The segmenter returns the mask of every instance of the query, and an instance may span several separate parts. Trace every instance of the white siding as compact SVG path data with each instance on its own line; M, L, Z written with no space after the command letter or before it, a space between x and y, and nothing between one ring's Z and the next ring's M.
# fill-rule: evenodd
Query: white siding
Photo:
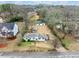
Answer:
M15 23L13 31L14 33L14 35L15 37L18 32L18 27Z
M28 39L24 37L22 38L26 41L28 41Z

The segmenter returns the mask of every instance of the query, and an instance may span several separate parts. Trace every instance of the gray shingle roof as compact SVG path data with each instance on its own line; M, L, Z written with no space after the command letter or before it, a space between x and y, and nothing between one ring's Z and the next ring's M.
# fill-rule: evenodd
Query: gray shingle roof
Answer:
M28 33L23 36L26 38L36 38L34 37L42 38L46 40L48 40L48 36L37 33Z
M0 23L0 34L4 35L3 36L7 35L5 36L10 35L11 35L11 36L15 34L11 31L12 32L8 32L2 31L3 27L5 27L9 30L13 30L14 26L15 23Z
M0 31L4 26L8 29L11 30L14 28L14 24L16 23L0 23Z

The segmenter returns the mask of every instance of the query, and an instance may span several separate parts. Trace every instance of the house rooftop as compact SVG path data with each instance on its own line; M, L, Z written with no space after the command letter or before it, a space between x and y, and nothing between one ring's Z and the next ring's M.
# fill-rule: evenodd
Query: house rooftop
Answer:
M41 38L47 40L48 40L48 36L46 35L41 34L37 33L27 33L23 36L26 38L37 38L35 37Z
M11 30L14 28L14 24L16 23L0 23L0 30L4 27L5 27Z

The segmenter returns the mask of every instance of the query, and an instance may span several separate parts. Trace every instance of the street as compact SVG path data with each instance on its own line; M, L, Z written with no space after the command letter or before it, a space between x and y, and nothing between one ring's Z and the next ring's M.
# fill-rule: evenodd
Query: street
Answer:
M73 58L75 57L79 57L79 52L4 52L0 53L0 58L9 58L7 57L12 58L59 58L57 57L61 58L60 57L62 58L73 57Z

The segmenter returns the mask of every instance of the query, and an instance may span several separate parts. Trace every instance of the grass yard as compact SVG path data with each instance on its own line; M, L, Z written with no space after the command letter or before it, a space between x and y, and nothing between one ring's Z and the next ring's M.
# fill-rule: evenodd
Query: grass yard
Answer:
M20 46L18 47L28 47L33 45L33 42L27 42L29 41L25 42L22 42Z
M70 39L63 39L62 42L65 46L66 47L67 47L72 43L74 42Z
M65 46L66 47L68 47L72 42L71 41L67 39L63 39L62 42Z

